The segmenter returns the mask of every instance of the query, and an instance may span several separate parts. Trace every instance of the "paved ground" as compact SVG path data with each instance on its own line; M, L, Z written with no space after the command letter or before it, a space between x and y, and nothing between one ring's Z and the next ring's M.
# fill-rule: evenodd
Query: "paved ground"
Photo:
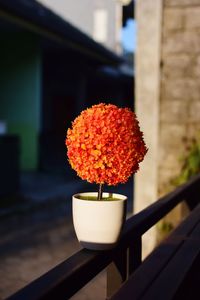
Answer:
M2 223L4 230L1 229L0 254L0 300L5 298L27 284L70 256L78 250L80 249L79 243L77 242L70 219L65 217L60 216L60 218L53 219L50 214L42 217L42 220L38 220L38 216L21 216L6 220ZM95 282L91 283L89 287L74 297L74 299L93 299L94 290L97 297L94 299L103 299L103 294L105 291L105 279L102 274ZM9 234L4 233L9 229Z
M76 239L72 225L71 214L71 194L85 190L91 190L88 186L79 181L68 182L61 177L47 176L43 174L26 174L22 177L23 189L23 195L27 198L23 205L2 211L0 226L0 299L2 300L61 262L81 248ZM95 294L95 300L100 300L105 299L106 282L105 273L103 272L98 276L77 294L71 299L76 300L93 300ZM130 182L128 185L120 187L118 192L126 194L130 197L132 186Z

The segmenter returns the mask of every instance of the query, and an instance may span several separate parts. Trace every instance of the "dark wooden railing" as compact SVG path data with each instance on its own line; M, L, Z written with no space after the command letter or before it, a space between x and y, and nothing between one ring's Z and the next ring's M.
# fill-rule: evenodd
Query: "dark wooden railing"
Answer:
M107 267L107 296L108 298L116 292L120 287L141 264L142 241L141 243L142 235L160 220L178 204L185 201L191 211L199 203L200 185L200 173L187 183L179 187L171 193L163 197L139 213L131 217L127 220L119 242L116 248L108 251L91 251L84 249L81 250L45 274L28 285L7 299L12 300L35 300L68 299L78 291L101 271Z

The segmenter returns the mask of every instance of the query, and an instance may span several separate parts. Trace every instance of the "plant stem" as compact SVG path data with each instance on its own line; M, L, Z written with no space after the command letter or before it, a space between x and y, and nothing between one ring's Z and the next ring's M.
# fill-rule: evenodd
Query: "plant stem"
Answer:
M98 200L101 200L102 199L103 189L103 184L100 184L99 187L98 196Z

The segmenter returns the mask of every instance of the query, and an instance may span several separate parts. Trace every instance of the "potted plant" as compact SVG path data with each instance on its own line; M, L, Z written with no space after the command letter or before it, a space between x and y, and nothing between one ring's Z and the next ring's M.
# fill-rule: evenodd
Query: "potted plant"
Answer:
M93 183L99 184L99 189L97 193L90 192L77 194L73 196L72 210L73 216L73 223L77 237L83 247L90 249L101 250L109 249L115 246L120 235L126 216L126 203L127 197L123 195L103 192L103 185L107 184L113 186L127 182L128 178L139 169L139 164L143 159L147 151L143 138L143 134L140 130L136 115L128 108L120 108L112 104L107 104L101 103L85 110L76 118L67 132L66 142L68 159L71 166L83 180Z

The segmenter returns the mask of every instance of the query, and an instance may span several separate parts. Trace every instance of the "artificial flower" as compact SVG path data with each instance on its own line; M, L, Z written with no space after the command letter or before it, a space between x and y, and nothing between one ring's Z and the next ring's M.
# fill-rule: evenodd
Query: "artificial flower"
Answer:
M139 124L135 114L128 108L120 108L115 105L101 103L85 110L76 118L72 124L72 128L69 128L67 132L66 142L68 159L71 166L83 180L86 180L91 183L114 185L121 183L125 183L132 174L137 172L139 168L139 164L143 159L147 151L145 143L143 139L143 134L140 130Z

